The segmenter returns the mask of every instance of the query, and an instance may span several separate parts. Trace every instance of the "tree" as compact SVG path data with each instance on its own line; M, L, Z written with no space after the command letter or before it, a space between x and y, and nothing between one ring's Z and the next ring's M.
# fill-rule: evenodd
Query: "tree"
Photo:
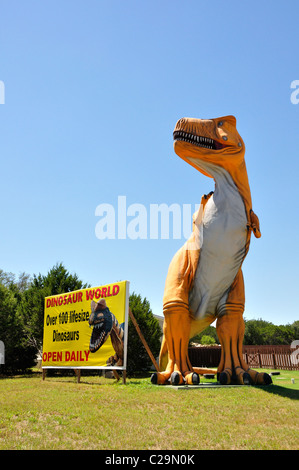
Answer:
M15 276L13 273L9 272L4 272L1 268L0 270L0 284L1 284L6 287L10 287L11 285L15 283Z
M35 348L37 354L41 355L42 351L44 316L44 302L45 298L48 294L48 290L33 283L23 294L18 309L18 315L23 328L23 333L28 344Z
M36 354L35 348L29 345L23 335L23 329L18 314L18 306L19 298L14 288L14 284L10 283L10 288L0 283L0 340L3 341L5 348L4 364L0 366L0 370L5 373L23 371L33 366Z
M141 296L134 293L131 293L129 300L129 304L133 314L144 337L154 357L158 357L160 350L162 332L158 321L154 316L150 307L150 305L146 298L142 300ZM131 320L129 318L128 331L127 369L128 374L131 375L137 372L144 372L150 370L152 363Z
M70 292L80 289L86 288L91 286L88 284L84 284L79 278L77 274L70 274L67 270L62 263L58 263L52 267L46 275L39 274L38 276L34 275L33 278L33 285L38 288L44 289L47 296Z
M45 275L33 275L33 277L25 273L21 273L18 278L12 273L7 273L0 269L0 340L4 342L5 348L5 364L1 366L1 371L23 371L33 366L37 353L40 353L42 349L44 317L44 303L45 297L88 287L88 285L83 283L76 274L70 274L62 263L58 263Z
M299 339L299 320L296 321L292 323L294 324L289 325L291 326L294 333L294 339Z
M261 319L256 320L251 320L245 321L245 332L244 339L243 343L247 345L290 345L293 340L298 339L298 332L299 334L297 323L299 322L295 322L291 325L275 325L270 322L265 321Z
M245 321L245 331L243 344L250 345L259 345L268 344L266 343L265 342L265 323L261 320L248 320L250 321Z
M201 339L201 344L204 345L211 345L216 343L215 339L212 336L208 335L203 335Z
M208 336L212 338L214 340L213 344L217 344L219 344L219 340L217 334L216 329L215 327L210 325L206 328L203 331L192 338L190 339L189 343L208 344L208 343L203 343L202 340L203 342L202 338L205 336ZM212 344L213 343L209 343L210 344Z
M0 270L0 283L5 286L17 290L15 291L23 292L29 287L31 283L31 279L30 275L24 272L23 272L19 274L19 278L16 280L16 275L10 272L4 272L1 268Z
M62 263L56 263L49 271L46 275L33 275L32 282L28 289L24 291L18 310L20 320L23 326L23 331L29 345L34 347L39 354L42 350L43 335L44 315L44 305L45 297L58 294L70 292L88 287L89 285L80 280L77 274L70 274Z

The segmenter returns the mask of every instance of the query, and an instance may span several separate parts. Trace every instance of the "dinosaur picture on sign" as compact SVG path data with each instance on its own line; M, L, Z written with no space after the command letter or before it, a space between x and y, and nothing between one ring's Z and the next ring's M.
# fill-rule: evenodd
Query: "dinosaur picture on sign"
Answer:
M110 357L107 361L107 365L113 365L122 366L124 357L124 332L123 325L119 324L114 314L110 312L105 300L106 299L101 299L97 302L91 300L91 314L89 318L89 325L93 327L89 346L90 352L94 353L99 350L109 337L110 336L112 345L116 355Z
M160 354L160 372L152 374L151 381L155 384L165 384L169 382L173 385L199 384L199 371L191 365L188 355L188 341L216 320L216 328L221 347L221 357L217 372L220 384L268 384L272 382L271 377L265 373L259 373L249 368L243 359L242 346L245 328L243 317L245 298L242 264L248 252L252 232L258 239L261 235L258 218L252 209L251 195L245 161L245 145L236 128L236 119L233 115L212 119L182 118L177 122L173 133L175 154L206 176L215 179L215 191L201 197L200 209L193 215L193 231L190 237L174 256L170 264L166 280L163 301L163 312L164 316L163 337Z

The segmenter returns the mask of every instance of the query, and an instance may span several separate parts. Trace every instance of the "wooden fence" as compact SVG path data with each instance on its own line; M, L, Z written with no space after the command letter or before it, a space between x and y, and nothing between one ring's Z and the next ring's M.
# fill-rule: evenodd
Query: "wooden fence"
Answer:
M292 348L288 345L251 346L247 345L243 345L243 357L246 363L251 367L265 368L287 370L299 370L299 348L295 349ZM192 365L200 367L217 367L220 361L221 351L221 346L203 346L199 347L193 347L189 348L189 357Z
M262 346L250 346L246 345L248 346L243 346L243 356L246 362L250 367L269 368L287 370L299 370L299 349L297 348L296 350L292 348L288 345Z
M192 366L203 367L217 367L220 361L221 351L221 346L203 346L199 347L191 347L188 349L189 357Z

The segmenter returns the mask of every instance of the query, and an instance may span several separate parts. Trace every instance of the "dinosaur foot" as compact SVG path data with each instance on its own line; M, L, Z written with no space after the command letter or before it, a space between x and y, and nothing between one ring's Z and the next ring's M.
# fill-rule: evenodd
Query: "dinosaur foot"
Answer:
M153 373L151 376L151 383L155 385L163 385L169 380L165 377L166 376L158 372L157 373Z
M151 383L157 385L163 385L169 383L174 386L181 385L198 385L200 382L199 376L197 373L193 372L186 373L184 377L181 372L175 371L170 374L168 373L166 374L157 372L152 374L151 379Z
M260 373L251 369L244 370L240 367L236 367L233 372L229 367L220 373L218 373L218 379L221 385L227 385L231 384L238 385L268 385L272 383L271 377L266 373Z
M251 385L268 385L272 384L272 379L270 375L266 373L260 372L250 369L248 369L243 376L244 383L247 382L246 384Z
M170 379L171 385L185 385L183 384L190 385L197 385L200 383L200 379L198 374L194 372L190 372L186 374L183 376L180 372L174 371L171 375Z

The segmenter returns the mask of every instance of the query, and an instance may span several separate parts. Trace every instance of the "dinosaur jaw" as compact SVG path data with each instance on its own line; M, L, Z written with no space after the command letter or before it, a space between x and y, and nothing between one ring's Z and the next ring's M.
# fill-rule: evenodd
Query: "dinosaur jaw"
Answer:
M92 312L89 318L89 325L94 327L91 335L89 348L92 353L98 351L108 338L111 332L112 328L112 316L108 308L101 311L93 310L94 305L92 305Z
M216 140L212 139L211 138L202 136L181 131L174 131L173 134L174 140L175 142L180 141L186 142L195 146L212 150L220 150L228 146Z
M110 333L110 331L106 331L103 324L95 324L93 328L92 334L90 340L90 351L93 353L99 350L102 345L104 344L108 337Z

